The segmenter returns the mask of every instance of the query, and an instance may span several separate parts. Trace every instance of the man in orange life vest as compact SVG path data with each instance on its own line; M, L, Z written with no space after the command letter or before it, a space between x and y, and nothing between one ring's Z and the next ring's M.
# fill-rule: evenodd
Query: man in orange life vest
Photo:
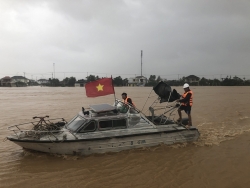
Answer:
M133 104L132 99L127 97L127 93L122 93L122 99L125 101L122 101L126 104L128 104L128 103L133 106L134 106L134 102Z
M191 109L193 102L193 93L189 88L189 84L185 83L183 86L184 91L185 91L183 95L181 97L183 98L181 99L176 100L176 101L181 103L181 105L178 110L179 118L177 121L181 123L182 121L182 115L181 111L183 110L187 113L189 121L187 126L185 127L190 128L188 127L192 126Z

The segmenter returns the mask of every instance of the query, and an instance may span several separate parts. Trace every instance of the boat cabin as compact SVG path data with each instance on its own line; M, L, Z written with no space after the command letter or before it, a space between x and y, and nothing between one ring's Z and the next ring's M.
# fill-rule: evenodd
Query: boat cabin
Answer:
M90 110L85 112L85 108L67 124L66 128L73 132L78 133L85 133L90 132L110 130L119 129L125 129L138 124L139 123L145 123L149 125L151 125L146 121L142 121L141 115L140 114L136 109L131 106L119 103L119 105L114 106L107 104L90 105Z

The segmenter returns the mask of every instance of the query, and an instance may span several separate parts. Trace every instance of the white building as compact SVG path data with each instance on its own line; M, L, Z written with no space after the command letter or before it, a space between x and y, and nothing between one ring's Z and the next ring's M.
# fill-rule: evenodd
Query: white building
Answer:
M42 85L45 84L49 83L49 81L45 79L41 79L37 80L38 84Z
M27 86L29 82L29 79L26 78L22 76L15 76L11 77L12 82L17 84L19 82L25 83L26 85Z
M143 76L139 76L135 77L132 77L128 79L128 86L133 86L131 87L136 86L145 86L145 85L147 82L147 78Z
M10 78L12 77L6 76L4 77L0 80L1 82L0 86L1 85L3 87L15 87L16 86L15 82L12 82L14 81Z
M186 77L185 78L185 82L192 84L194 84L194 83L198 85L199 85L200 78L194 75L190 75Z

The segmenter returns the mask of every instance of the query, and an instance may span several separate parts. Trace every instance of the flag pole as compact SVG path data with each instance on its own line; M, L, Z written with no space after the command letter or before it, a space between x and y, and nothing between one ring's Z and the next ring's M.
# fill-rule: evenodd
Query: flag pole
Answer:
M114 93L115 105L115 107L116 105L117 107L116 98L114 87L112 75L111 74L112 85Z

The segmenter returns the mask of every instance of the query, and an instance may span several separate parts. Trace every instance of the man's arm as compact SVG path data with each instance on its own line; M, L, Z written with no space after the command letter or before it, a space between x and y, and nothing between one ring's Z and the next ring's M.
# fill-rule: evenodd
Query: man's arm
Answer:
M131 98L128 98L127 101L129 104L133 105L132 100Z
M191 96L191 93L188 93L185 98L179 100L179 102L184 103L189 101Z

